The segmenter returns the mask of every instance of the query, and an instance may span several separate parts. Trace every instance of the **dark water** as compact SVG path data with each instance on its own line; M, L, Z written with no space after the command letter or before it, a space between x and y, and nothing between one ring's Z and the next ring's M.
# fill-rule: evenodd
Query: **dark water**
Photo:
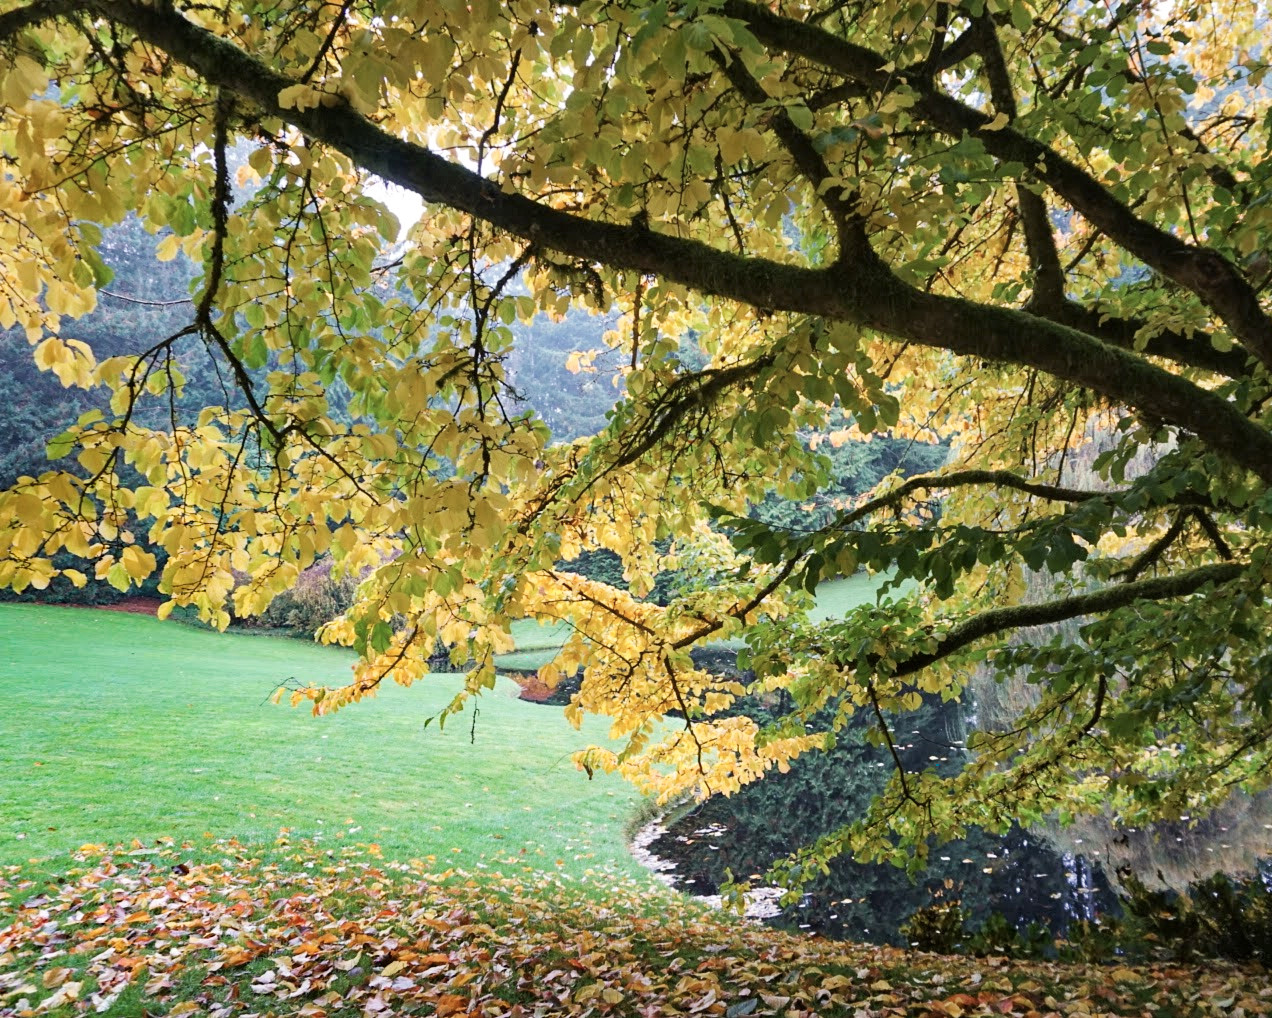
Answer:
M832 938L881 943L904 943L899 928L916 910L939 901L957 899L970 927L975 930L993 912L1000 913L1021 930L1030 923L1040 923L1059 936L1072 921L1118 911L1117 899L1100 867L1081 857L1061 855L1040 838L1018 828L999 836L973 829L964 839L933 848L927 871L914 880L895 867L835 860L828 876L820 876L808 885L801 901L770 922L776 925L817 933ZM808 830L787 829L785 839L771 837L784 823L771 817L767 835L759 838L749 815L738 816L732 799L710 799L669 824L667 833L649 847L655 855L675 864L676 886L693 894L715 894L727 868L738 878L761 874L782 853L774 852L775 841L790 840Z

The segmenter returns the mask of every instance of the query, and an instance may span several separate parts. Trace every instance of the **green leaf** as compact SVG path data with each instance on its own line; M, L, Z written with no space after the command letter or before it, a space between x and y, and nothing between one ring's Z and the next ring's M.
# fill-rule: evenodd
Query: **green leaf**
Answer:
M265 365L269 356L269 350L262 332L254 331L246 336L243 341L243 362L249 369L259 369Z
M45 447L45 454L49 460L57 460L69 454L75 446L77 441L77 436L70 432L63 432L48 442Z
M182 200L173 200L168 207L168 224L177 235L183 237L188 236L193 233L197 225L194 207L189 202Z
M370 646L375 652L380 653L386 652L392 643L393 633L391 625L384 621L379 621L372 629L368 642Z

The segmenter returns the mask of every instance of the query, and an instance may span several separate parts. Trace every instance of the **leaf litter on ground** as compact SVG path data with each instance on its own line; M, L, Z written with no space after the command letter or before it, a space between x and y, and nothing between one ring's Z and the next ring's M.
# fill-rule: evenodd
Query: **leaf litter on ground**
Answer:
M792 935L705 910L677 897L652 896L647 884L619 879L595 886L528 867L511 855L501 868L437 870L431 861L387 861L372 845L331 851L307 843L275 857L232 841L196 853L189 846L126 850L86 845L58 875L7 866L0 874L0 1016L157 1015L217 1018L392 1018L396 1016L722 1016L961 1018L974 1015L1085 1018L1100 1016L1255 1016L1272 1014L1272 977L1262 970L1225 964L1097 966L950 957Z

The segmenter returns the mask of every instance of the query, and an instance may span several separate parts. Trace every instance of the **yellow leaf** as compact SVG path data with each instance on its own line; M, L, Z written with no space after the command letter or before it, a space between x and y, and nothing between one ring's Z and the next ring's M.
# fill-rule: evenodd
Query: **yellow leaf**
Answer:
M39 527L43 522L44 505L39 496L29 493L23 493L15 499L14 509L17 517L22 524L29 527Z
M44 989L52 989L64 984L73 973L73 969L66 967L55 967L46 971L43 976L41 981Z
M982 127L981 130L988 131L997 131L1002 129L1007 126L1009 122L1009 118L1006 113L1000 112L987 124Z
M168 234L159 244L156 249L156 258L160 261L164 262L169 261L175 258L180 248L180 238L175 234Z
M277 101L280 107L284 109L296 109L300 111L315 108L323 103L324 93L308 84L298 84L280 90Z
M121 557L122 564L128 576L135 581L141 581L152 573L157 565L155 556L135 545L124 546Z

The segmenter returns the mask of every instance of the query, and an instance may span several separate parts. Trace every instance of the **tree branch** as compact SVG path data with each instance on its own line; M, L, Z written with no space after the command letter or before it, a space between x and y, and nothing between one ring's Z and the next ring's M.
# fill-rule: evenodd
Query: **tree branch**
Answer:
M1033 292L1028 306L1045 314L1045 310L1065 302L1065 281L1045 201L1024 182L1018 181L1015 186L1029 257L1033 272ZM996 109L1007 116L1009 122L1017 120L1018 112L1013 86L995 24L991 17L983 15L973 20L973 30L976 34L984 71L990 86L991 98Z
M0 44L8 42L16 34L26 28L35 26L82 10L85 5L79 0L37 0L37 2L0 14Z
M1272 368L1272 323L1262 309L1257 293L1231 261L1212 249L1196 247L1138 217L1084 170L1047 146L1009 127L985 130L993 118L939 91L933 82L917 74L907 80L916 93L915 112L936 127L958 138L966 134L979 138L988 152L1000 160L1022 163L1104 233L1157 272L1194 292L1225 321L1238 341L1266 365ZM784 17L751 0L725 0L721 11L744 22L759 40L775 49L797 55L884 92L896 84L896 73L883 70L888 62L882 55L810 24Z
M1057 305L1040 307L1031 302L1027 310L1036 315L1083 332L1115 347L1173 361L1183 366L1198 368L1235 379L1247 378L1250 374L1250 358L1243 348L1217 349L1208 334L1202 333L1190 336L1174 330L1163 330L1144 339L1139 335L1149 324L1136 319L1110 316L1066 298Z
M869 249L864 225L853 200L840 197L841 188L826 184L832 175L821 154L816 150L811 139L797 127L785 109L777 105L770 118L772 128L798 168L833 218L842 251L846 253ZM773 105L773 100L749 72L738 53L723 54L715 52L717 62L734 88L750 105L761 108Z
M1124 569L1114 574L1114 578L1124 578L1129 581L1137 579L1146 569L1155 564L1183 532L1190 514L1186 512L1180 512L1168 529Z
M756 306L807 313L864 326L926 347L1039 369L1193 432L1216 451L1272 483L1272 437L1221 397L1080 332L1014 310L925 293L901 281L872 251L856 253L851 262L818 269L741 256L697 242L630 225L593 221L503 190L498 183L379 128L345 104L299 109L279 107L278 92L296 83L229 42L195 25L170 8L155 8L138 0L89 0L88 9L123 25L194 69L209 83L224 87L355 159L365 169L433 201L469 213L536 244L616 268L653 273L708 294ZM750 15L763 32L776 20L779 28L813 33L815 58L829 39L832 59L847 46L858 70L876 77L877 56L813 28L779 18L742 0L729 0L724 9ZM941 102L979 129L989 118L942 96ZM1031 152L1042 147L1009 131L981 132L990 141L1008 134ZM1110 201L1101 188L1071 168ZM1141 224L1157 238L1157 228Z
M974 469L953 472L945 475L922 475L911 477L892 491L877 497L840 516L829 527L833 529L844 529L882 509L895 507L907 496L918 490L928 491L975 485L989 485L1009 488L1049 500L1067 502L1079 502L1094 498L1107 497L1107 493L1090 490L1075 489L1029 481L1005 470L988 470Z
M1093 592L1045 602L991 609L958 623L941 637L936 650L914 655L899 662L892 675L901 677L915 673L982 639L1005 631L1038 626L1109 611L1143 600L1166 600L1190 595L1211 584L1220 585L1238 579L1246 569L1242 563L1221 563L1204 566L1175 575L1114 585Z

